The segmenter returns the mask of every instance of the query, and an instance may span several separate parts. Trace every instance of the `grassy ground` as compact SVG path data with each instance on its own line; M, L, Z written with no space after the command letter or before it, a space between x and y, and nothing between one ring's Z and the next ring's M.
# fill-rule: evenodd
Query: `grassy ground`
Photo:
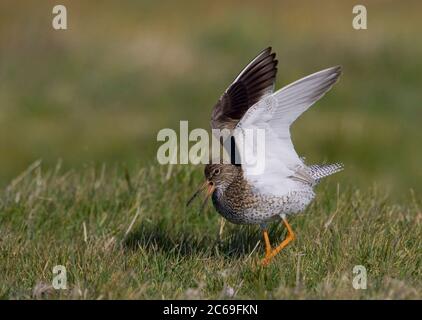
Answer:
M420 298L422 294L420 240L422 236L420 203L410 195L406 204L391 203L387 195L376 187L360 190L335 184L332 180L320 186L317 199L304 214L290 219L298 239L289 246L266 268L259 266L264 250L258 227L241 227L227 224L220 240L218 216L209 206L203 215L198 215L198 208L186 209L185 202L202 178L202 174L187 167L175 167L169 176L163 167L144 168L128 174L124 168L87 168L82 171L44 170L37 164L11 183L0 195L1 270L0 296L7 298L209 298L408 298ZM53 265L65 265L68 273L68 290L56 291L51 287ZM367 290L355 290L352 285L354 265L363 265L368 269ZM286 232L283 228L274 226L270 235L274 242L280 241Z
M361 1L368 9L368 29L359 31L352 29L354 0L336 1L182 1L102 1L101 5L89 1L63 0L68 10L68 31L54 31L51 26L53 1L23 2L5 0L0 2L0 296L5 298L55 297L72 298L146 298L229 297L232 290L238 298L422 298L421 247L422 152L421 107L422 41L420 41L422 1ZM279 57L278 88L303 76L333 65L342 65L344 72L335 88L293 125L292 134L296 149L309 163L344 162L346 170L324 182L318 189L318 198L304 214L290 219L298 238L265 270L258 265L263 251L258 228L226 225L222 239L218 239L219 217L210 205L204 215L198 215L198 206L187 209L183 205L202 179L201 168L191 166L175 167L167 180L167 168L156 164L157 132L165 127L179 130L179 120L189 120L189 128L209 128L209 117L212 105L241 68L262 49L271 45ZM60 292L51 289L52 269L57 263L67 266L69 290ZM360 263L368 268L368 290L352 289L352 268ZM273 227L271 237L275 243L283 239L285 229ZM30 165L41 158L42 165ZM131 182L125 176L126 168Z

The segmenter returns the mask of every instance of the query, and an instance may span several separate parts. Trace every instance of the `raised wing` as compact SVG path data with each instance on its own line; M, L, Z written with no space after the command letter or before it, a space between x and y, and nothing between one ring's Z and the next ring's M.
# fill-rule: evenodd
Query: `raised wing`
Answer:
M271 46L263 51L248 64L236 78L220 98L213 109L211 119L211 127L214 129L233 129L248 109L266 95L273 93L277 70L276 66L278 62L275 58L275 53L271 53Z
M293 83L264 98L249 109L238 123L237 128L244 129L265 129L265 157L264 170L256 171L254 166L246 164L242 158L242 166L246 177L260 192L282 195L296 188L299 182L307 179L307 174L302 161L297 154L292 143L290 133L290 126L298 117L324 95L338 79L341 72L341 67L337 66L312 74ZM249 155L253 153L251 144L244 143L240 147L236 138L236 144L242 149L241 154Z

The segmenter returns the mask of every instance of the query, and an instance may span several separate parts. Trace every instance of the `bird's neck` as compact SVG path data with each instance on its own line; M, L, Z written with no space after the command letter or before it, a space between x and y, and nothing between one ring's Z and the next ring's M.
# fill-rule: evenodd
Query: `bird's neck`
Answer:
M223 166L227 166L224 171L229 172L225 177L222 183L221 183L216 187L216 191L220 196L230 187L241 182L243 178L243 173L241 167L241 166L234 165L230 164L226 164Z

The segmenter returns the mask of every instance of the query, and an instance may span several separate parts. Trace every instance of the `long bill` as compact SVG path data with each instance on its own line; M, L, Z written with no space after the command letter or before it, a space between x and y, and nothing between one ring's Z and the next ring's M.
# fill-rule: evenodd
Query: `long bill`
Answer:
M198 195L206 189L206 196L203 203L202 204L200 213L201 212L202 212L207 202L207 201L214 191L215 187L213 183L208 181L207 181L203 183L199 188L188 201L186 205L187 206L189 206Z
M206 196L203 202L201 207L200 212L201 213L203 212L206 205L210 196L211 196L215 189L215 187L213 183L212 182L208 182L208 188L206 194Z

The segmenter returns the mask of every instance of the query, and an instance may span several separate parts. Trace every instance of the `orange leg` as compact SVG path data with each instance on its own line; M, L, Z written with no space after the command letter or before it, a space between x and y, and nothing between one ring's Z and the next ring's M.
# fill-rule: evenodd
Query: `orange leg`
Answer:
M272 251L271 245L269 239L268 233L266 229L263 232L265 242L266 256L270 255L271 253L271 249Z
M264 230L264 238L266 246L266 253L265 257L262 261L262 265L264 266L268 265L272 258L278 254L286 245L296 238L292 230L285 217L281 217L286 227L288 232L287 236L275 249L271 249L271 246L269 241L268 234L266 230Z

